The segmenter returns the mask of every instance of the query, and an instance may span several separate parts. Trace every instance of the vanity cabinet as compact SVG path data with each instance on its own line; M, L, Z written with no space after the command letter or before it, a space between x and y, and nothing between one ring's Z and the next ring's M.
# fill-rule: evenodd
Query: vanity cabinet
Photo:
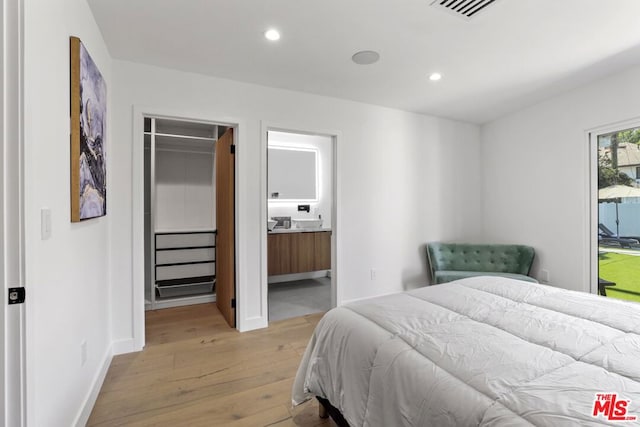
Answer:
M306 232L274 233L268 235L268 275L276 275L308 272L322 270L327 270L331 268L331 231L324 231L322 232Z
M315 254L314 261L314 270L327 270L331 269L331 232L321 232L315 233L314 240L314 250Z
M268 234L268 275L276 275L291 273L291 234L287 233L280 234Z
M291 240L291 273L298 273L314 271L315 247L315 235L318 233L293 233Z

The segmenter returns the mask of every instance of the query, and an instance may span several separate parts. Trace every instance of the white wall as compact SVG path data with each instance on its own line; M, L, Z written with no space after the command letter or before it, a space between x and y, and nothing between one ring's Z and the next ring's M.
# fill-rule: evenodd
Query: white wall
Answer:
M108 216L75 224L70 223L69 156L70 121L69 116L69 36L80 37L105 78L109 92L108 101L114 86L111 70L111 59L88 6L84 0L25 0L24 138L25 144L25 224L27 311L27 425L32 426L69 426L82 422L87 413L82 411L96 380L104 373L103 368L110 359L109 258L109 238L110 202L117 199L116 188L109 185L107 206ZM40 241L40 210L43 206L51 209L52 233L50 240ZM108 182L121 169L109 152L114 141L108 126L106 145ZM81 365L81 342L87 343L87 361Z
M333 142L332 138L328 136L310 135L304 135L293 133L273 132L269 132L269 145L288 147L311 148L317 150L318 162L319 193L317 202L290 202L268 201L268 214L269 218L275 216L289 216L295 219L304 218L317 218L319 214L323 220L323 227L327 228L331 228L332 200L332 165L333 153L332 146ZM298 212L297 209L298 204L310 204L310 212ZM292 180L296 177L288 177Z
M569 289L588 291L589 237L585 231L588 226L589 147L585 132L590 129L637 117L640 113L640 68L635 67L482 126L482 146L484 217L484 238L496 242L514 242L532 245L537 249L533 272L538 278L541 268L550 271L550 284Z
M141 166L132 164L132 144L141 140L133 139L132 106L171 110L182 116L241 123L238 134L239 223L240 267L240 324L247 328L266 325L266 315L262 307L261 268L262 254L260 242L266 216L261 206L260 194L266 186L261 169L261 121L283 128L338 131L342 134L337 148L338 164L338 274L342 300L347 300L398 291L426 283L426 265L423 246L429 240L477 240L482 223L480 205L479 130L477 126L342 100L270 88L114 60L114 137L110 160L123 171L110 180L113 225L112 268L114 339L133 342L132 319L141 307L132 307L133 280L132 249L132 198L141 198L143 194L132 194L132 171ZM378 269L377 281L371 282L369 269Z

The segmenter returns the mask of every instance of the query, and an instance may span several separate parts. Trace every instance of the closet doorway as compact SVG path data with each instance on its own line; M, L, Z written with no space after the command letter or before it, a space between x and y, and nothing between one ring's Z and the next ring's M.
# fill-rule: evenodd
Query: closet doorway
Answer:
M335 136L288 131L267 130L267 294L269 322L326 311L336 305L335 270L335 187L334 170Z
M145 309L150 310L211 302L215 301L218 308L229 325L235 328L235 150L233 128L222 124L144 116L144 187Z

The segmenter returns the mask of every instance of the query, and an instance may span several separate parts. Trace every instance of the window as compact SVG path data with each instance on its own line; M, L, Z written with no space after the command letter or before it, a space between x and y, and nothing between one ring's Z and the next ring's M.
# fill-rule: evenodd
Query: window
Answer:
M597 221L597 242L597 271L598 293L610 297L640 302L640 277L637 273L640 269L640 214L640 187L637 183L640 176L640 151L640 127L632 128L597 134L597 180Z

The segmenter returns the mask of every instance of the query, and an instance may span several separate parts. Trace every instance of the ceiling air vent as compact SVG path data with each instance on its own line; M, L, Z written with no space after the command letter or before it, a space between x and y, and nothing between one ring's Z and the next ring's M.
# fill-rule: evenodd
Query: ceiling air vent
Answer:
M497 1L498 0L435 0L430 4L437 8L453 14L462 18L468 20L475 16Z

